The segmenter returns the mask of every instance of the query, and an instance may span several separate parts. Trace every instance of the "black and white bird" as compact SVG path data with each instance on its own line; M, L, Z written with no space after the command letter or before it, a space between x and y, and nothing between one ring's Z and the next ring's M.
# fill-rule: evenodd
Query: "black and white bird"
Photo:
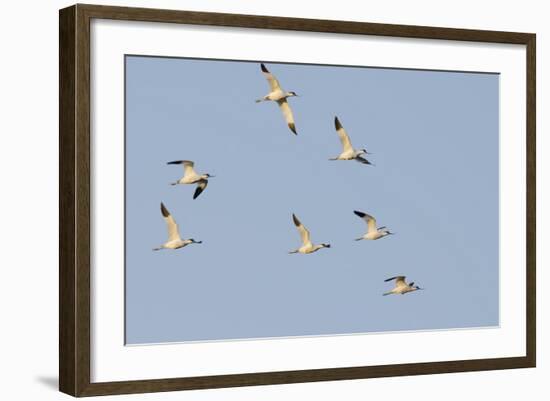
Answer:
M338 117L335 117L335 128L343 148L343 150L341 154L334 158L328 160L355 160L363 164L372 165L372 163L365 158L361 156L365 154L370 154L364 149L354 149L350 140L349 136L339 121Z
M164 249L178 249L194 243L200 244L203 241L196 241L193 239L182 239L179 232L178 226L172 216L167 209L163 203L161 203L161 212L165 221L166 221L168 233L168 241L156 248L152 250L156 251Z
M269 83L270 91L268 94L261 98L256 100L257 103L264 101L276 101L281 110L289 128L296 136L297 134L294 117L291 109L286 98L299 96L295 92L291 91L288 92L283 90L275 76L267 69L263 63L261 65L261 70Z
M293 213L292 215L293 221L300 235L302 243L301 247L288 253L292 254L297 253L305 254L309 254L317 251L323 248L331 248L330 244L323 243L315 245L311 242L310 237L310 233L307 229L298 219Z
M366 213L359 211L354 211L355 216L356 215L365 221L367 225L367 232L361 237L355 239L356 241L363 240L377 240L384 237L390 235L395 234L391 232L385 226L377 227L376 219L372 216Z
M407 284L405 280L407 278L404 276L394 276L383 281L387 282L395 280L395 287L390 291L383 294L384 296L389 295L395 294L399 294L403 295L407 293L412 292L424 289L417 286L413 281Z
M187 160L181 160L177 161L168 162L167 164L172 165L178 165L182 164L184 169L184 176L177 181L170 185L187 184L196 184L197 186L192 199L195 199L204 191L208 184L208 179L214 177L213 175L207 173L203 174L197 174L194 168L194 162Z

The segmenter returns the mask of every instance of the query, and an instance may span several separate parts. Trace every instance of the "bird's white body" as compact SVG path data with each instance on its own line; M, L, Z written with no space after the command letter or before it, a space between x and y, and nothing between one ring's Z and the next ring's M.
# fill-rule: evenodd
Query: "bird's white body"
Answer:
M354 149L351 142L349 136L341 124L337 117L335 117L335 127L343 149L341 153L336 157L329 160L355 160L364 164L372 164L367 160L361 156L368 153L365 149Z
M196 199L204 190L208 184L208 179L214 176L207 174L198 174L194 169L194 162L186 160L181 160L177 161L170 162L167 164L182 164L184 169L184 176L171 185L186 184L196 184L197 186L194 194L193 199Z
M335 158L333 159L338 160L353 160L357 159L357 157L363 155L361 154L366 154L366 152L362 150L348 149L346 150L345 150L339 155Z
M385 227L377 227L376 219L370 215L363 212L357 211L353 212L367 223L367 232L361 237L356 239L357 241L362 240L377 240L386 236L394 234Z
M299 221L297 217L293 213L293 220L296 227L300 235L302 242L302 247L288 253L295 253L308 254L313 253L323 248L330 248L330 244L313 244L311 241L309 232L305 226Z
M208 176L196 174L193 170L192 174L189 174L185 175L177 181L177 184L196 184L198 181L209 178L207 177Z
M315 245L310 242L306 244L297 249L298 253L305 254L313 253L319 250L320 249L327 247L319 244Z
M163 249L177 249L182 248L194 242L188 239L184 240L180 239L177 240L169 241L160 246Z
M386 236L390 234L388 231L384 230L378 230L375 232L368 232L361 237L364 240L377 240Z
M195 243L200 243L203 241L196 241L193 239L182 239L180 235L178 226L173 217L166 208L162 202L161 205L161 212L165 221L167 225L168 235L168 240L163 244L153 250L157 251L163 249L173 249L171 250L182 248L190 244Z
M422 289L419 287L414 285L414 282L407 284L405 280L406 276L397 276L384 280L387 282L395 279L395 287L390 291L383 294L384 295L403 295L407 293L416 291Z
M270 92L262 98L256 100L256 102L268 101L272 101L276 102L281 110L289 128L293 133L297 135L293 113L287 101L287 99L298 95L294 92L288 92L283 90L279 82L273 74L268 71L264 64L261 64L261 70L268 82L270 88Z
M262 101L273 101L286 100L287 98L293 96L286 92L281 88L277 88L276 90L270 92L262 98Z
M362 150L349 149L344 151L337 156L333 159L331 160L357 160L357 157L365 154L368 153Z

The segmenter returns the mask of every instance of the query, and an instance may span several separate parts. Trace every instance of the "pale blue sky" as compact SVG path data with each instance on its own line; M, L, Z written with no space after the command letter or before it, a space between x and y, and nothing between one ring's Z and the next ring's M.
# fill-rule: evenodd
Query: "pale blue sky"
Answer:
M269 90L258 63L127 56L126 61L126 340L128 344L289 336L340 334L380 331L441 329L498 325L498 120L499 76L491 74L423 71L265 63L286 89L296 91L301 97L290 99L299 136L291 135L276 104L253 102ZM168 166L165 162L181 159L195 160L197 171L217 175L197 200L192 199L194 186L169 186L183 174L180 166ZM158 208L162 200L180 225L182 236L205 241L176 251L151 251L166 240L166 227ZM374 167L350 161L327 161L342 151L332 121L337 114L356 147L369 149ZM332 247L307 256L286 254L299 246L299 237L290 217L293 211L311 231L313 242L331 242ZM367 229L352 210L367 211L398 234L376 241L352 241ZM381 296L393 286L382 280L395 275L405 275L427 290L401 296Z

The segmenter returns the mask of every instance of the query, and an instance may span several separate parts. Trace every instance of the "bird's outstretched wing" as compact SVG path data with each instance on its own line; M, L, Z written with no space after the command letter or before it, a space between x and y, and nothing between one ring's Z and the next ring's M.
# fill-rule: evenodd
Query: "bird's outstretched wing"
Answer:
M366 159L361 156L356 156L355 159L356 161L361 163L364 164L371 165L372 163Z
M384 280L384 282L388 282L394 280L400 281L404 281L406 277L407 276L394 276Z
M163 203L161 201L161 212L166 222L168 231L168 241L181 240L178 227L173 217L169 212Z
M207 180L201 179L203 180L198 181L196 189L193 196L193 199L195 199L204 191L208 184L208 180Z
M367 224L368 231L369 233L378 231L377 230L376 223L376 219L372 216L366 213L359 211L354 211L354 215L355 214L366 222Z
M263 74L269 83L270 89L272 92L281 89L280 85L278 81L274 75L267 69L263 63L261 65L261 69Z
M172 165L176 165L180 164L183 165L185 175L196 174L195 170L194 169L194 163L193 161L185 160L178 160L176 161L172 161L167 163L167 164Z
M281 110L289 128L296 136L297 134L294 118L291 108L286 99L282 99L277 101L278 104Z
M403 277L398 277L396 280L396 286L399 287L407 287L407 283L405 281L405 276L401 276Z
M335 128L342 145L344 151L348 151L353 150L353 148L349 137L347 133L341 124L338 118L339 117L335 117Z
M396 287L400 287L407 286L406 282L405 281L406 276L394 276L383 281L388 282L394 280L396 281Z
M293 213L292 218L293 216L293 221L299 232L303 245L306 245L311 243L310 239L310 235L309 231L305 227L298 219Z

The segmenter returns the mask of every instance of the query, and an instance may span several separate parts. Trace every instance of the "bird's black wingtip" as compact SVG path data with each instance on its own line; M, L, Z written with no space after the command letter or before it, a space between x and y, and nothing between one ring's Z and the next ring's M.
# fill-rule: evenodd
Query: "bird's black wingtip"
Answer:
M288 125L289 129L296 135L298 135L296 129L295 124L293 123L289 124Z
M293 221L296 226L299 226L301 223L300 222L294 213L292 215Z
M199 195L203 192L203 188L202 188L198 186L197 187L194 193L193 198L194 199L198 198Z
M175 160L177 161L172 161L166 163L169 165L181 164L184 162L181 160Z
M361 217L365 217L366 214L365 213L360 211L354 210L354 214L355 214L360 217L363 218Z
M336 115L334 121L336 130L338 130L342 128L342 126L337 116Z
M161 201L161 212L163 216L164 217L168 217L170 214L168 210L167 210L165 206Z
M269 73L269 71L263 63L261 63L261 70L265 73Z

